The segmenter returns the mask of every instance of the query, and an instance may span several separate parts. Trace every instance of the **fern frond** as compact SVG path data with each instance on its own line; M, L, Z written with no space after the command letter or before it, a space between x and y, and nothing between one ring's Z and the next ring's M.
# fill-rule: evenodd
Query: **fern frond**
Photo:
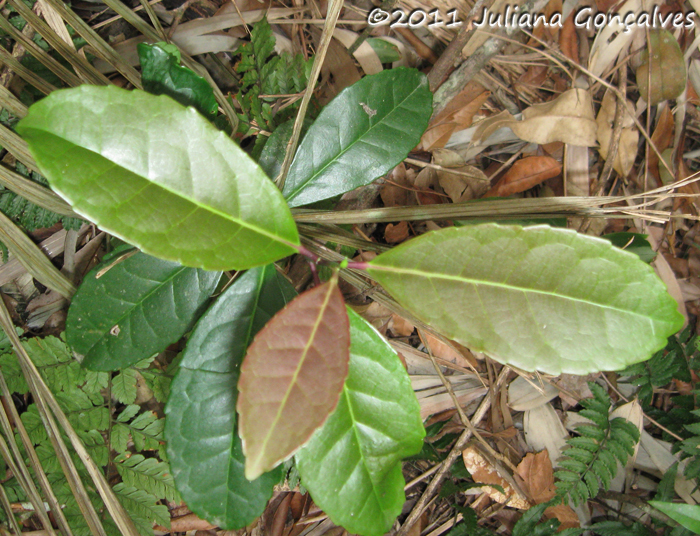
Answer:
M112 378L112 396L125 405L133 404L135 402L137 395L137 390L138 372L133 368L124 369Z
M157 504L158 498L140 489L122 483L118 483L113 488L114 492L131 517L140 533L144 536L152 536L153 532L153 522L168 528L170 527L170 518L168 510L165 505Z
M180 502L180 497L177 491L167 463L158 461L154 458L146 458L138 453L130 456L121 454L114 459L115 465L124 483L135 488L141 489L157 497L161 497L174 502Z
M137 415L140 410L139 406L132 406L127 407L119 416L113 426L111 433L111 446L119 453L126 453L128 449L128 442L130 438L133 440L134 448L139 452L147 450L158 450L162 453L162 446L164 423L164 419L159 419L154 413L146 411Z
M627 462L629 456L634 453L634 447L639 440L639 430L630 422L622 418L609 419L611 400L603 388L594 383L588 383L594 398L581 400L583 408L578 414L594 422L595 426L588 424L580 424L576 430L581 435L566 442L568 447L564 452L565 458L559 461L560 470L556 471L558 495L561 499L567 495L575 505L597 496L601 488L608 489L618 469L618 462L624 466Z

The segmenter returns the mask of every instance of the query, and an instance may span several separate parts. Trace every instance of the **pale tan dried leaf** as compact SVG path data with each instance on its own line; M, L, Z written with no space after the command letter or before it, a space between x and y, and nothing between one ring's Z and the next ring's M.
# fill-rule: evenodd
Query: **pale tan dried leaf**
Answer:
M625 178L630 173L637 155L639 135L633 119L629 114L623 113L623 124L617 154L613 166L616 172ZM602 158L607 160L613 134L616 105L616 98L610 90L605 92L597 118L597 132L599 143L599 152ZM633 108L633 103L628 100L628 104Z
M463 460L466 468L469 472L476 483L498 485L504 490L505 494L489 486L485 486L481 488L493 500L502 504L506 504L512 508L523 509L529 509L531 505L526 498L517 493L507 480L500 475L497 470L481 453L476 446L470 446L462 452Z
M379 73L384 70L377 54L368 42L364 41L353 54L364 71L368 75ZM360 35L356 33L348 30L337 28L333 32L333 37L339 41L347 48L351 47Z
M538 451L546 448L549 454L550 458L556 466L556 462L559 458L569 436L559 417L550 403L529 410L524 413L523 427L527 444L534 450Z
M558 396L559 392L555 387L548 383L544 383L540 386L536 378L529 381L520 376L510 383L508 390L508 405L514 411L526 411L543 405Z
M509 126L517 136L526 141L541 144L559 141L573 145L591 147L596 145L596 125L591 96L588 91L577 88L565 92L555 99L546 103L538 104L524 110L523 114L524 120L513 124Z
M477 198L482 197L488 188L488 179L483 171L473 166L466 165L464 159L459 153L446 149L437 149L433 151L433 162L441 167L452 169L460 173L452 173L444 169L438 169L436 172L439 184L454 203L458 203ZM467 174L472 176L464 176Z

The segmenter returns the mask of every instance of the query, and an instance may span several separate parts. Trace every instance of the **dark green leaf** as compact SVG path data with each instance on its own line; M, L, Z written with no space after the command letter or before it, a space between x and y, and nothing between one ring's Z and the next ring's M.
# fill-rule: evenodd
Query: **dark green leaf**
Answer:
M237 384L240 365L252 337L295 295L294 288L270 265L266 267L248 271L223 293L200 320L188 341L178 372L171 385L171 394L166 410L167 416L165 434L168 446L168 454L176 484L186 503L198 515L224 528L233 530L247 525L260 515L272 493L272 486L280 480L277 472L267 473L251 483L244 476L244 457L235 427Z
M187 332L215 289L221 273L184 267L174 262L164 261L139 252L113 266L98 279L97 275L104 266L94 269L85 279L75 296L68 313L66 332L67 341L75 352L84 356L83 365L92 370L115 370L126 367L165 349L170 344L175 342Z
M612 233L601 236L601 238L608 240L615 246L629 252L634 253L640 257L644 262L650 263L656 257L656 253L652 248L645 235L643 234L627 232L619 232L617 233Z
M322 427L314 433L311 439L296 455L296 462L303 484L310 492L315 502L335 522L351 532L365 536L379 536L389 531L405 500L401 460L420 451L425 433L420 416L420 409L407 374L395 352L373 327L348 308L351 338L349 373L337 408Z
M155 95L166 94L185 106L193 106L201 113L209 119L216 115L218 107L212 88L206 80L188 68L180 66L180 53L176 46L163 43L150 44L140 43L137 48L142 70L142 80L144 90Z
M239 147L192 108L186 108L165 96L157 97L138 90L128 91L115 87L81 86L77 88L56 91L32 106L16 129L27 141L33 155L53 189L68 201L75 210L111 233L158 257L209 270L243 269L266 264L295 252L299 239L291 214L280 193L262 171Z
M381 63L392 63L401 60L401 53L398 46L382 38L369 38L367 41L377 55Z
M417 145L432 113L432 98L425 75L414 69L397 68L366 77L344 90L325 107L302 141L290 168L283 191L285 197L291 207L308 204L335 196L367 184L391 170Z
M445 229L423 235L378 256L370 263L368 271L406 309L447 336L475 350L482 351L499 361L529 371L538 370L557 375L561 373L585 374L601 370L615 370L646 359L653 353L666 345L667 338L682 326L683 320L676 303L653 270L636 256L612 247L609 242L567 230L540 226L527 228L487 224Z

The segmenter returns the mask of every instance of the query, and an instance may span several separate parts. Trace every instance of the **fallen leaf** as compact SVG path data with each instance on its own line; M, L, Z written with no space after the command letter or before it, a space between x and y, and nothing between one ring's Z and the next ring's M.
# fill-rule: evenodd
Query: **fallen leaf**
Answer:
M274 316L256 336L249 348L240 371L238 403L239 429L246 458L245 477L251 481L294 454L324 422L336 407L348 371L350 338L347 311L336 280L331 280L300 295Z
M556 488L554 484L554 473L547 449L536 453L528 453L516 468L516 472L522 480L522 487L524 491L533 504L539 504L550 501L556 495Z
M575 13L574 10L564 22L559 37L559 43L562 53L574 62L579 63L579 45L577 31L574 21Z
M521 139L532 143L543 144L559 141L573 145L591 147L596 145L596 133L597 127L594 114L592 100L589 92L579 88L566 91L552 101L535 105L526 109L522 112L523 120L518 122L508 111L504 111L481 123L474 134L473 142L476 143L487 138L500 128L508 127Z
M433 162L444 168L453 169L460 173L452 173L446 169L436 170L438 183L455 204L482 197L488 189L489 182L484 172L473 166L466 165L464 159L459 153L446 149L437 149L433 151Z
M548 156L534 156L523 158L515 162L513 165L498 182L485 195L485 197L505 197L519 193L529 189L549 179L560 175L562 168L559 162Z
M622 119L622 129L617 154L613 164L614 170L624 178L631 172L637 155L639 135L633 119L628 113L624 113ZM612 92L608 90L604 95L597 118L597 134L600 145L599 152L602 158L607 160L614 129L614 120L617 100ZM628 101L633 110L633 103Z
M648 46L651 50L651 58L647 49L642 56L642 63L636 71L636 78L639 91L642 97L653 106L664 100L673 99L681 95L686 86L686 71L684 57L679 45L672 33L666 30L649 30L649 37Z
M656 127L651 137L652 141L661 153L672 146L675 126L673 115L668 105L660 105ZM649 151L648 158L649 166L649 170L658 181L661 180L659 167L660 161L655 151Z
M475 482L500 486L504 490L505 494L490 486L485 486L481 489L488 494L491 499L502 504L506 504L511 507L524 510L529 509L531 505L526 498L517 493L508 481L500 475L495 467L481 454L476 446L470 446L462 452L463 460L466 468Z
M397 336L404 337L408 337L414 332L415 326L410 322L401 316L393 313L390 326L390 330Z
M384 234L385 240L390 244L394 244L402 242L409 237L409 229L407 221L402 221L395 225L390 223L386 226Z

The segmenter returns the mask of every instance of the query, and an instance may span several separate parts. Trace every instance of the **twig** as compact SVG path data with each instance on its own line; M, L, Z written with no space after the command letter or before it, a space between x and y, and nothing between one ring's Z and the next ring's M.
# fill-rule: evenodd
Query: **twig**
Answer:
M329 4L328 12L326 22L321 37L320 43L316 54L307 86L296 117L291 138L287 146L284 160L282 164L281 169L275 181L280 190L283 190L286 178L293 158L296 152L306 112L311 99L316 82L320 74L330 42L333 36L333 32L343 5L343 0L333 0Z
M471 429L465 429L446 458L439 467L437 473L425 490L407 518L395 536L405 536L420 517L425 509L428 505L440 486L450 468L461 455L464 448L473 435ZM480 422L485 416L491 406L490 397L486 396L482 401L473 418L472 425ZM496 382L496 387L500 386L507 376L510 369L504 366Z

